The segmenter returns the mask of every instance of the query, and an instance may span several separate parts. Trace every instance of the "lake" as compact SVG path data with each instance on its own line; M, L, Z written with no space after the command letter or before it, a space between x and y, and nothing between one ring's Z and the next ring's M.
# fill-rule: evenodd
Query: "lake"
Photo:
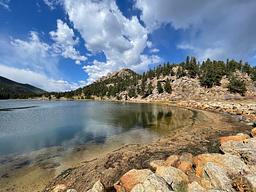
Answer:
M135 132L136 136L132 138L133 142L138 143L144 143L146 138L149 141L162 135L165 135L173 130L187 125L191 123L192 112L188 110L165 106L150 104L137 104L106 102L84 101L51 101L17 100L9 100L5 101L0 101L0 155L16 154L27 153L36 150L57 146L61 146L65 148L70 148L89 143L104 144L106 140L112 137L125 134L128 135Z

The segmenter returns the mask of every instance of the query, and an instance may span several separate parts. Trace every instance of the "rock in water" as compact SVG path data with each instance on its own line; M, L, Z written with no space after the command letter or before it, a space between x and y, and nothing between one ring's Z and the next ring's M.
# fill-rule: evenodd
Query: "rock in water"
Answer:
M170 166L169 167L161 166L163 167L158 167L156 171L156 174L164 179L172 188L172 189L177 190L183 185L186 185L188 182L188 178L186 174L182 171L181 170Z

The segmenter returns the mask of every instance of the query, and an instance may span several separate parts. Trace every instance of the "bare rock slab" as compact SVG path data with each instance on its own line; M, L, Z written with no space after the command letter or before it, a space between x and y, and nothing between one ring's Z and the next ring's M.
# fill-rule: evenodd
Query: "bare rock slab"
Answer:
M222 144L221 143L220 149L225 153L236 155L242 158L247 164L251 165L255 165L256 163L256 137L248 139L247 139L243 141L229 141Z
M160 177L155 174L152 174L148 176L143 183L140 183L134 186L134 188L130 191L133 192L172 192L172 191L167 184L164 179Z
M220 189L228 192L232 192L233 191L232 186L232 182L230 178L228 176L226 171L222 168L213 163L209 162L204 166L204 177L209 178L209 180L211 183L213 188L216 189Z
M156 171L156 174L161 177L171 186L174 191L178 189L179 189L180 186L185 185L188 183L188 177L184 172L179 169L169 166L170 167L163 166L162 167L158 167Z
M117 192L121 192L126 191L128 192L132 190L134 186L140 183L143 183L149 175L153 174L153 172L147 169L138 170L136 169L132 169L123 175L120 179L114 186Z
M93 185L92 189L91 189L86 192L105 192L105 188L103 184L102 184L100 180L99 180Z

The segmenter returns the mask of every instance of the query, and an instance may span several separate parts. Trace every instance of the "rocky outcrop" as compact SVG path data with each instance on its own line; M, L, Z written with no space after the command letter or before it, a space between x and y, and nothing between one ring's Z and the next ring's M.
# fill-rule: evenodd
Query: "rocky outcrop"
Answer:
M256 138L250 138L249 135L243 134L238 134L234 136L224 137L220 137L220 148L225 154L211 153L201 154L193 157L193 155L189 153L184 153L179 156L177 155L172 155L164 160L155 160L150 162L150 165L153 171L145 169L141 170L131 170L122 176L115 186L116 191L123 192L143 192L150 191L154 192L169 191L205 192L232 192L236 191L245 192L245 191L252 192L256 190L256 178L255 169L251 168L256 164Z
M176 104L179 106L200 109L210 111L226 113L233 115L236 115L238 118L238 120L243 120L255 124L252 122L256 122L256 107L255 98L254 100L248 101L242 101L244 100L234 102L228 101L197 101L193 100L181 101Z

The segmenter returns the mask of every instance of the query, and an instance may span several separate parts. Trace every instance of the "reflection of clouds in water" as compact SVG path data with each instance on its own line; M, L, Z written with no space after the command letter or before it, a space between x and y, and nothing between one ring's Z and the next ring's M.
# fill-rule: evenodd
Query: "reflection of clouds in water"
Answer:
M84 144L89 142L104 143L113 136L124 133L128 135L131 131L138 130L139 134L141 130L151 134L168 134L171 130L189 124L192 112L186 110L164 106L144 104L129 104L94 102L75 102L38 102L41 106L37 108L6 113L0 117L0 122L3 122L2 126L13 128L16 130L10 134L0 132L0 146L0 153L20 152L36 150L46 147L57 146L62 146L66 149L74 146ZM10 119L5 122L7 115ZM141 133L140 137L144 136Z

